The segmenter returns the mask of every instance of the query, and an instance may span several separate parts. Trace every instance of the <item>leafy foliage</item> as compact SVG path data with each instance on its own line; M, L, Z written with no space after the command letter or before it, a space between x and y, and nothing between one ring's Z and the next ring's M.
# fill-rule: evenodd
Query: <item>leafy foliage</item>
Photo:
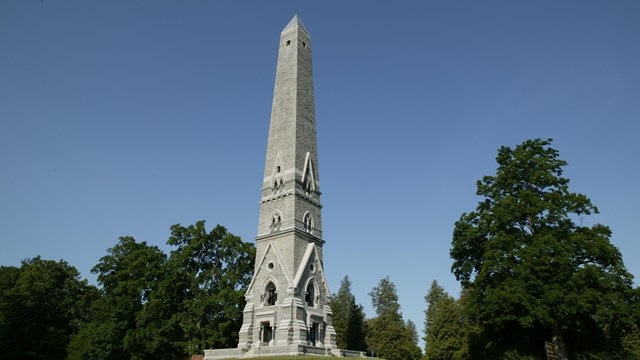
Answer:
M417 333L413 324L404 322L398 301L397 291L394 283L387 277L380 280L378 286L374 287L370 293L372 301L377 317L369 320L368 325L367 343L370 348L376 351L378 357L384 358L389 360L414 359L420 359L422 356L420 348L417 345Z
M87 316L84 310L97 296L97 290L87 284L86 280L80 280L78 271L64 261L57 262L37 257L23 261L20 268L0 267L0 349L3 359L61 359L67 356L66 348L70 338Z
M200 353L206 348L232 347L236 345L244 302L244 293L253 273L254 245L245 243L221 226L217 226L207 234L204 221L200 221L193 225L186 227L175 225L171 227L171 236L167 244L176 247L168 257L155 246L149 246L130 237L123 237L93 269L102 287L102 295L92 308L92 317L73 338L70 345L70 359L146 359L150 358L165 359L186 358L189 354Z
M464 320L461 301L453 298L434 280L425 298L428 304L428 308L425 312L425 333L424 340L426 345L425 350L425 356L427 360L461 360L469 358L468 348L466 335L467 331Z
M622 345L624 352L629 359L640 359L640 331L637 326L634 326L631 331L628 332L621 340Z
M452 270L468 294L468 302L465 306L466 313L482 326L479 342L486 346L475 351L483 357L495 357L510 351L538 355L543 341L555 338L561 349L567 344L567 350L575 354L606 354L611 359L622 355L621 340L637 320L633 316L639 303L633 298L632 277L624 266L620 252L610 242L611 230L604 225L582 226L582 216L598 213L597 209L585 195L568 191L569 180L561 176L567 163L559 158L558 151L550 147L551 140L528 140L514 149L502 146L498 151L496 176L484 176L477 184L477 194L483 198L474 212L463 214L455 224L451 252L454 261Z
M102 257L92 271L98 275L98 281L102 286L100 299L93 306L93 317L72 340L70 347L70 359L90 358L95 359L119 359L124 358L139 359L153 357L165 358L169 354L182 354L181 350L170 345L166 339L159 340L162 344L155 343L147 338L155 329L140 317L143 311L153 298L159 284L166 276L166 256L155 246L149 246L144 242L138 243L133 237L121 237L116 245L108 250L108 255Z
M252 278L255 255L255 248L253 244L242 242L240 238L231 234L222 226L218 225L207 234L204 221L200 221L186 228L178 224L171 227L171 236L167 244L178 247L171 252L170 260L171 266L175 271L175 278L170 283L179 283L182 290L183 307L180 321L186 337L185 345L190 353L201 353L206 348L222 348L235 347L238 342L238 332L242 324L242 313L245 303L244 294Z
M367 350L366 339L366 324L364 311L362 305L356 304L355 298L351 291L351 283L348 276L345 276L341 283L338 293L332 296L331 307L333 314L333 323L336 333L336 339L338 348L342 349L357 350L363 351Z
M407 337L408 342L407 343L407 351L409 354L408 359L420 359L423 357L422 352L420 348L417 344L418 344L418 334L415 323L410 320L406 320L405 326Z

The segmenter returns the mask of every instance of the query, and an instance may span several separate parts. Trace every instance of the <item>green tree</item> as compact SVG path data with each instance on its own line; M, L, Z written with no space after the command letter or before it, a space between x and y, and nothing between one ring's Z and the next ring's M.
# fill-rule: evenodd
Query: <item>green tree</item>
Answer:
M245 243L221 226L216 227L207 234L203 220L186 228L176 224L171 227L171 236L167 243L175 248L168 257L155 246L137 242L131 237L121 237L119 241L93 269L101 286L101 296L92 309L92 317L73 338L70 347L70 359L169 359L186 358L188 354L201 353L206 348L233 347L237 345L238 331L241 325L245 291L251 279L255 250L254 245Z
M421 359L423 356L422 352L418 344L418 334L415 323L410 320L406 320L405 326L407 337L406 349L409 354L408 359Z
M640 359L640 329L638 329L638 326L634 326L631 331L630 331L622 338L621 342L627 359Z
M91 302L97 297L97 289L87 284L87 280L81 280L77 270L64 261L43 260L39 257L23 261L20 268L4 267L0 268L0 349L3 359L61 359L67 356L67 346L72 335L86 319L86 310Z
M204 221L199 221L194 225L186 227L176 224L171 227L171 236L168 241L169 245L176 247L171 253L169 261L171 267L175 272L175 278L171 280L172 285L178 284L182 290L181 296L184 302L179 321L185 333L184 346L190 354L200 353L207 348L220 348L235 347L238 342L238 333L241 326L245 302L244 295L253 275L255 252L254 244L244 242L238 237L230 233L220 224L207 233Z
M366 325L364 311L362 305L357 304L354 296L351 291L351 283L348 276L345 276L341 283L338 293L332 295L331 307L333 314L333 323L336 333L336 339L338 348L343 349L365 351L367 348L365 339L366 335L365 331Z
M11 344L7 341L7 336L9 336L10 328L11 314L7 311L13 306L12 301L13 297L10 296L20 274L20 268L12 266L0 266L0 352L5 353L4 349Z
M143 309L151 304L158 287L167 276L166 266L166 256L155 246L150 246L143 242L137 242L133 237L121 237L116 245L108 250L108 255L102 257L92 271L98 275L97 279L101 287L101 298L93 304L92 319L82 327L69 346L70 359L141 359L150 358L169 359L186 356L182 349L173 345L171 339L154 336L158 330L158 322L149 323L145 321ZM169 302L174 299L164 299ZM157 319L161 322L166 319Z
M461 301L455 299L451 296L434 280L425 298L428 304L427 310L425 312L425 334L424 338L425 344L425 356L427 360L461 360L469 358L465 327Z
M413 327L404 321L401 313L395 284L387 277L380 280L378 286L374 287L370 293L373 305L377 315L375 318L369 320L368 324L367 343L369 347L375 351L377 356L383 358L390 360L404 360L421 359L421 350L417 345L417 334L413 325Z
M504 146L498 150L496 176L484 176L477 184L477 194L483 198L474 212L463 214L455 224L451 252L454 261L452 271L468 293L465 311L481 329L483 349L476 349L476 355L484 358L501 356L509 351L538 356L543 342L555 339L562 357L566 352L585 355L591 354L613 358L623 357L621 340L627 336L635 321L634 317L638 304L633 296L632 277L625 268L620 251L610 243L611 230L603 225L584 226L582 217L599 212L585 195L568 191L569 180L561 176L566 162L558 158L558 151L550 147L551 140L528 140L512 149Z

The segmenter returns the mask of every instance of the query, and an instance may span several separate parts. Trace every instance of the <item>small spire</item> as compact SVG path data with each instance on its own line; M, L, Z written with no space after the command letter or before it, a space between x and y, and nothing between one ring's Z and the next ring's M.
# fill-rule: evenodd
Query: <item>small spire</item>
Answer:
M300 19L297 14L296 14L287 25L283 30L283 31L286 30L291 27L297 26L301 28L306 32L308 33L308 31Z

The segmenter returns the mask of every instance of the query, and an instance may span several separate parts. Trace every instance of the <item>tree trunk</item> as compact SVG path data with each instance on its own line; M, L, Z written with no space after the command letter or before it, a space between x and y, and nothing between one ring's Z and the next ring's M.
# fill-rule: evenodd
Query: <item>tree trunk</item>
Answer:
M558 360L568 360L567 356L564 342L560 326L557 322L553 322L552 327L553 337L553 341L556 346L557 356L558 354Z

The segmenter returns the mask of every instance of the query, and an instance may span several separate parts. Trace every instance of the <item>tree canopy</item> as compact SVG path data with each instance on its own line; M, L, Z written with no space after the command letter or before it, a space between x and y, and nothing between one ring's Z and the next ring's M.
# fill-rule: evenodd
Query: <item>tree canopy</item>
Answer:
M244 242L238 237L228 232L225 227L218 225L207 233L204 220L192 225L185 227L178 224L171 227L171 235L167 244L177 247L170 254L170 266L176 273L170 283L178 282L182 288L181 298L183 302L181 325L185 332L185 345L191 353L202 353L205 348L234 348L238 342L238 332L242 324L242 316L245 303L244 295L253 275L255 256L255 248L253 244Z
M87 284L87 280L80 280L78 271L64 261L44 260L38 257L22 261L20 268L12 267L0 267L0 349L3 359L61 359L67 356L67 345L72 335L77 331L80 324L86 321L87 315L85 309L97 296L96 288Z
M423 339L425 342L425 356L426 360L464 360L469 358L467 342L467 330L465 327L461 301L455 299L451 296L434 280L431 285L425 298L428 305L425 315L425 335Z
M251 278L255 253L253 244L243 242L219 225L207 233L204 220L186 227L177 224L171 227L171 236L167 243L174 248L168 256L154 246L150 246L131 237L123 237L108 252L93 269L101 286L101 295L92 308L92 316L73 338L69 346L71 359L123 359L145 359L149 358L166 359L184 358L191 354L202 353L205 348L234 347L237 343L245 301L244 294Z
M375 351L377 356L383 358L390 360L416 360L422 357L421 351L417 344L417 334L415 326L412 322L405 323L400 308L396 287L389 277L384 277L379 283L370 293L373 305L377 316L368 321L367 345Z
M354 296L351 291L351 282L348 276L344 276L338 293L332 295L331 307L333 314L333 325L336 332L336 340L338 348L342 349L367 351L366 340L366 324L364 311L362 305L357 304Z
M621 339L628 339L637 319L638 305L637 289L633 289L632 275L625 268L621 254L610 242L611 230L603 224L584 225L584 217L599 212L587 196L569 191L569 179L562 177L563 169L567 164L551 146L552 140L526 140L514 149L504 146L499 149L497 159L498 167L494 176L485 176L477 182L477 193L482 199L473 212L463 213L454 228L451 252L453 263L452 270L469 296L464 311L482 326L481 336L484 349L475 349L482 357L497 356L512 350L524 354L539 355L543 342L555 339L562 357L565 351L572 354L606 354L607 358L626 357Z
M93 305L91 318L73 339L69 347L71 359L119 359L123 358L140 359L151 356L159 356L161 359L163 354L182 354L182 350L171 345L168 340L160 339L151 340L150 335L155 329L149 326L142 315L153 299L160 283L166 276L166 255L155 246L150 246L145 242L137 242L133 237L121 237L116 245L108 250L107 253L92 270L97 276L98 281L101 286L101 296Z

